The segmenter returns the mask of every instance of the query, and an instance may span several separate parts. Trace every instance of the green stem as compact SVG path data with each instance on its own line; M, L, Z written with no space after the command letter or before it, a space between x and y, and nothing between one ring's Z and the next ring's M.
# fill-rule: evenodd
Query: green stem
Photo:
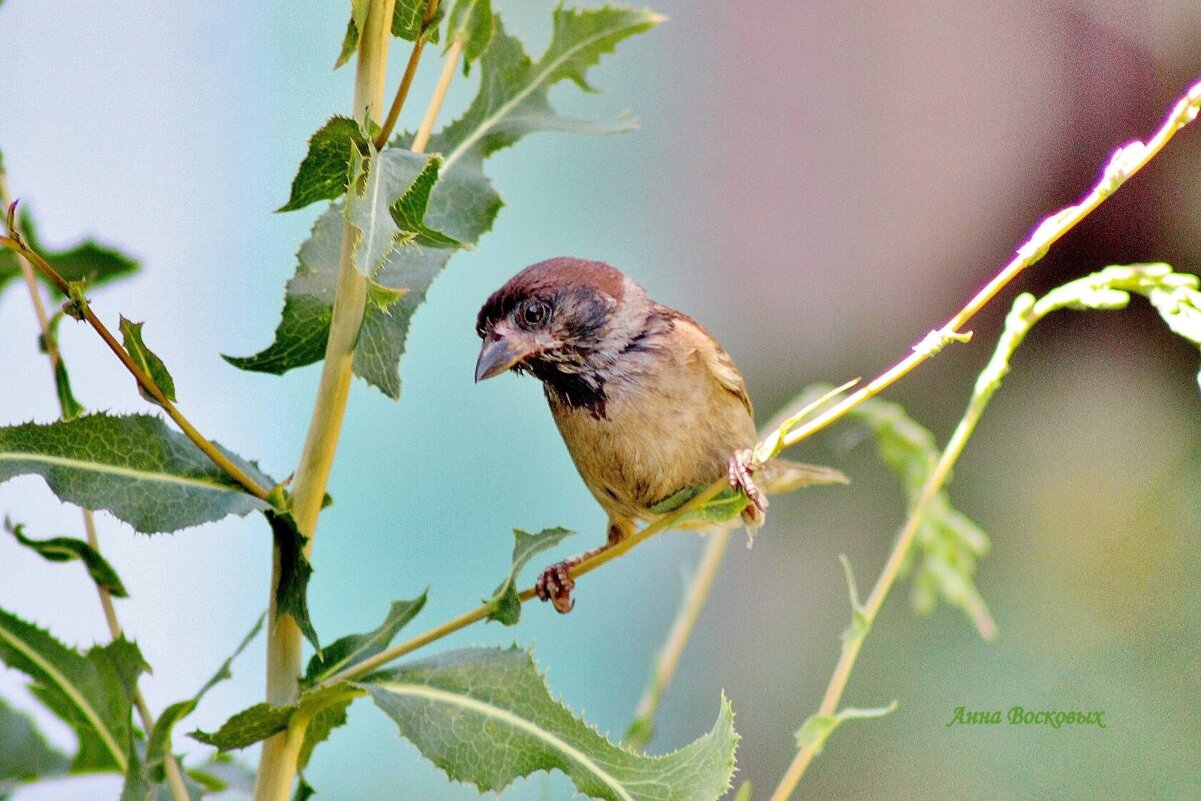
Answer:
M354 232L348 223L344 226L338 277L328 340L312 417L293 484L292 513L300 531L307 537L306 556L310 554L338 442L350 390L355 345L364 315L367 284L352 262ZM366 128L383 104L394 0L371 0L359 43L353 112L357 121ZM297 696L301 659L301 633L290 616L275 616L275 598L280 575L280 553L273 547L270 624L267 640L267 702L286 705ZM301 724L271 738L263 744L254 796L255 801L287 801L297 772L297 760L305 727Z

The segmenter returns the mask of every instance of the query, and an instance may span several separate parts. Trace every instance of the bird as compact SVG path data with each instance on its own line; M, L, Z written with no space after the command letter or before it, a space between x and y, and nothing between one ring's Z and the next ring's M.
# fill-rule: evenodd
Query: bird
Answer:
M483 341L474 372L477 383L509 371L532 375L541 382L553 417L579 474L608 517L606 544L545 569L535 584L536 595L563 614L573 609L571 568L631 536L638 521L652 522L662 515L655 508L690 488L700 489L724 478L748 500L741 517L750 528L763 524L768 503L765 491L786 491L812 483L846 483L841 471L775 459L756 466L752 453L757 437L751 400L734 361L702 326L686 314L651 299L643 287L616 268L602 262L559 256L524 268L488 297L478 313L476 331Z

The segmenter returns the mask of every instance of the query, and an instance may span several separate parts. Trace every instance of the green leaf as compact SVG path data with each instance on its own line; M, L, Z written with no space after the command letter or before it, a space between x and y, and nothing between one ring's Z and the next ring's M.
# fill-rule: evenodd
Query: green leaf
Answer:
M27 208L22 208L20 216L20 228L29 247L40 254L67 281L86 281L89 288L94 288L131 274L139 269L139 264L129 256L90 239L84 240L70 248L58 251L49 250L39 240L36 228ZM7 249L0 249L0 289L20 272L16 255ZM37 275L56 297L64 297L57 287L35 270Z
M370 0L351 0L351 15L341 48L340 54L335 64L335 70L347 63L352 55L356 52L363 27L366 20L370 5Z
M797 742L799 748L812 747L815 754L820 753L829 737L844 721L855 719L881 718L896 709L898 703L894 700L886 707L867 709L846 708L834 715L813 714L806 720L796 734Z
M980 558L988 552L989 542L984 532L952 506L946 490L942 489L929 506L915 540L915 551L920 560L913 578L915 589L914 606L921 613L930 612L938 598L964 611L984 639L995 637L995 627L986 604L975 587L973 579ZM932 433L910 417L901 405L876 398L866 401L849 413L848 417L864 423L874 436L880 458L899 479L907 495L910 508L918 501L923 487L940 454ZM850 631L852 635L861 627L857 620Z
M39 335L39 349L44 353L48 353L52 346L58 354L54 367L54 375L56 391L63 420L73 420L87 411L75 398L71 387L69 373L57 341L57 327L65 315L60 311L50 318L47 335Z
M351 187L345 213L347 220L357 231L353 256L354 264L361 274L369 278L375 278L392 252L402 245L410 243L436 247L455 246L459 244L452 239L430 241L430 237L443 237L424 226L422 219L433 184L436 180L440 159L390 147L378 152L370 145L367 158L353 150L351 157ZM401 228L406 222L413 227Z
M302 684L306 686L311 686L334 674L359 663L379 653L390 645L396 634L420 612L426 603L428 590L412 600L392 602L386 619L377 628L369 632L344 636L326 647L320 655L315 655L310 659Z
M249 797L253 792L255 781L255 772L228 754L215 752L212 757L206 762L188 769L189 776L195 781L202 785L207 793L216 793L231 791Z
M575 532L561 527L555 527L533 534L517 529L513 529L515 540L510 571L503 582L498 586L490 600L485 601L489 608L487 619L497 621L507 626L515 625L519 621L521 612L521 604L516 586L516 582L521 570L534 556L556 546Z
M175 388L173 379L160 358L145 345L142 336L143 323L133 323L121 315L119 323L125 349L136 364L150 377L161 392L172 402L176 401ZM152 403L158 404L157 400L138 383L138 390L144 399Z
M0 659L10 667L24 673L32 679L31 692L72 728L80 745L71 765L71 772L127 770L128 744L131 738L131 710L137 679L146 666L137 646L122 638L103 646L95 646L84 655L62 644L45 631L0 609Z
M738 736L733 730L731 709L724 697L714 729L682 749L665 756L644 756L615 745L553 698L527 651L516 649L477 648L446 653L377 674L360 685L398 726L400 733L453 780L474 784L480 792L501 791L516 779L540 771L560 770L569 777L580 794L610 801L712 801L725 793L730 785Z
M24 526L5 519L4 528L15 536L20 544L36 552L48 561L56 562L81 561L92 579L100 588L107 590L113 597L124 598L129 595L115 570L98 551L82 540L65 537L58 537L44 540L31 539L24 536Z
M276 211L283 212L297 210L320 200L335 200L345 194L349 181L351 158L353 152L365 153L369 141L355 120L336 115L310 137L308 151L301 163L293 180L288 202Z
M721 523L738 517L749 502L742 493L731 489L724 490L700 507L682 515L677 523L696 520L700 520L712 523ZM677 492L652 507L651 511L657 514L666 514L676 510L709 488L709 485L696 485Z
M0 797L3 797L20 783L62 775L66 772L68 761L67 757L47 743L28 716L10 707L4 700L0 698Z
M462 52L464 75L469 74L470 65L476 61L486 52L494 33L493 14L490 0L456 0L449 16L447 28L446 46L447 50L455 40L460 40L464 43Z
M268 703L260 703L243 710L231 717L214 733L195 731L189 735L202 743L213 746L224 752L248 747L286 729L294 714L311 718L327 708L336 706L363 695L364 691L345 683L339 683L326 687L316 688L303 692L297 703L279 706Z
M392 35L409 41L415 41L422 31L425 11L429 0L396 0L394 8L391 30ZM429 25L426 35L426 40L435 44L439 41L439 23L444 13L444 6L440 3Z
M610 133L631 129L630 119L609 123L559 116L550 105L547 94L554 83L564 79L583 81L588 68L621 39L654 26L661 18L651 12L606 9L580 12L559 10L555 13L552 45L543 59L533 63L517 39L506 35L497 17L491 42L481 59L481 88L464 115L432 138L428 150L446 154L437 182L426 192L431 161L397 147L387 147L373 177L369 158L350 173L357 181L353 211L345 213L361 234L356 246L356 264L380 286L405 293L387 309L368 304L354 357L354 372L393 399L400 395L399 365L412 316L425 298L429 285L454 253L451 241L473 246L490 228L503 202L482 171L483 158L535 131ZM278 374L322 359L327 341L343 233L337 204L316 220L311 238L300 247L298 271L288 283L283 312L272 345L251 357L224 357L239 369ZM398 238L416 246L396 247ZM352 169L357 151L351 150ZM411 141L406 133L398 141Z
M171 752L172 732L175 725L185 717L193 712L207 692L219 683L232 678L231 668L233 660L237 658L261 631L266 615L260 615L251 629L234 651L221 665L216 672L199 690L192 698L172 704L161 713L148 739L145 756L145 771L156 782L162 782L165 778L164 763L166 755Z
M120 416L93 414L72 420L46 424L31 423L0 428L0 483L23 474L40 475L61 500L89 509L106 510L143 533L168 532L266 508L265 502L246 493L185 436L169 429L160 418L144 415ZM228 457L265 486L276 484L257 467L226 451Z
M265 513L272 530L280 561L280 578L275 593L276 619L285 614L289 614L320 656L322 650L310 618L307 603L307 588L314 569L304 551L307 539L300 531L293 517L289 514L281 514L270 510Z

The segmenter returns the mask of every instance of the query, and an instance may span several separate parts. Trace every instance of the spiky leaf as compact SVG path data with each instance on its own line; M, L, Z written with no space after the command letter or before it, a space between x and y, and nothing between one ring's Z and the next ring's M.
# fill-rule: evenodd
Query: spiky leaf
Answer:
M283 212L297 210L320 200L335 200L345 194L348 185L352 152L366 152L368 139L355 120L345 117L335 116L313 134L309 141L308 150L293 180L289 200L278 211Z
M291 616L304 635L320 655L321 649L317 635L310 618L307 603L307 586L314 570L304 551L307 539L300 531L292 515L269 511L265 513L272 530L280 562L280 579L275 591L275 601L276 617L286 614Z
M580 794L609 801L713 801L729 790L738 735L734 732L730 705L723 698L713 730L683 748L666 756L646 756L618 747L552 697L528 652L518 649L478 648L449 652L378 674L360 685L369 692L377 705L397 724L401 734L453 780L474 784L480 792L501 791L516 779L540 771L560 770L569 777Z
M131 736L131 707L137 679L146 666L137 646L123 639L94 648L83 654L64 645L42 629L0 609L0 661L32 678L31 692L72 728L80 744L71 765L71 771L126 771L127 751Z
M0 483L22 474L41 475L60 499L89 509L106 510L143 533L168 532L266 508L265 502L246 493L186 437L168 428L161 419L147 415L116 416L95 413L72 420L48 424L29 423L0 429ZM226 451L227 456L266 487L275 483L250 463Z
M3 797L20 783L62 775L67 771L68 758L50 745L28 716L10 707L4 700L0 698L0 797Z

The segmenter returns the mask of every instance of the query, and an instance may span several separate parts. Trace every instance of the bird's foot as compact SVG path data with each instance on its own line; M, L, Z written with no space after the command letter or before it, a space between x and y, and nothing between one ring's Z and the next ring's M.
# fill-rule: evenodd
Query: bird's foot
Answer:
M538 598L543 601L550 601L559 614L566 614L574 608L574 600L570 597L575 584L568 571L580 562L580 558L576 557L553 565L546 569L537 580L535 584L535 592Z
M753 451L749 449L742 449L735 452L728 464L728 481L735 489L740 491L748 498L748 504L742 513L743 520L749 526L756 528L762 526L765 520L768 503L767 497L754 482L752 475L754 469L753 458Z

